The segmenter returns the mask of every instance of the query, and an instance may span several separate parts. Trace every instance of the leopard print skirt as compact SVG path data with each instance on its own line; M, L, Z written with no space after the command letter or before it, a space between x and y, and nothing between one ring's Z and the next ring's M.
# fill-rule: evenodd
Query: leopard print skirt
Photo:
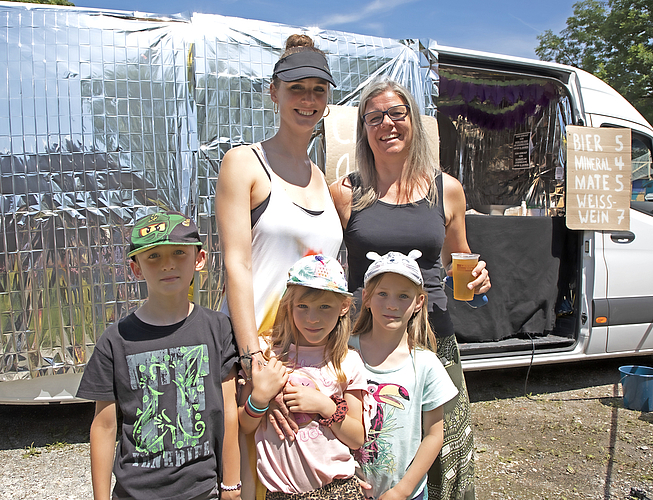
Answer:
M269 490L266 494L266 500L365 500L361 488L356 477L346 479L334 479L331 483L320 488L306 493L288 494L281 492L271 492Z

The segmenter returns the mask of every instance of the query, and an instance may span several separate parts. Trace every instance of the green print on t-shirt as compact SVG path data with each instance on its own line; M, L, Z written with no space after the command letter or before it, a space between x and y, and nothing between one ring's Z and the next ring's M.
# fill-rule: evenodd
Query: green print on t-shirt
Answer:
M169 460L164 457L164 466L172 466L182 459L180 453L184 447L192 447L183 456L189 458L201 454L205 444L199 442L207 428L201 413L205 408L204 377L209 376L208 350L206 344L192 346L185 346L152 351L127 356L131 386L133 390L142 389L142 407L137 410L137 419L134 424L133 436L137 452L149 454L157 454L166 451L165 455L178 456L176 460ZM171 408L160 407L163 395L174 388L176 396L176 414L172 414ZM155 464L150 466L161 466L159 460L154 460ZM165 450L166 443L174 449Z

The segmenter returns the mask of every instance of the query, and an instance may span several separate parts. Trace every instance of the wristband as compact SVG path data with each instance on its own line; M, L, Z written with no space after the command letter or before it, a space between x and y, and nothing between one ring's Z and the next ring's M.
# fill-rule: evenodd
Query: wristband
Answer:
M261 409L260 409L253 405L251 401L251 393L248 397L246 404L246 408L248 405L252 411L256 413L263 414L269 409L269 402L268 404L265 408Z
M328 418L322 418L318 419L318 423L326 427L331 427L333 423L338 423L344 420L348 410L348 406L345 399L341 398L334 394L329 398L336 403L336 409L332 416Z
M250 409L248 404L245 404L244 407L245 412L252 418L257 419L262 417L266 414L264 413L256 413L254 412Z
M222 483L221 481L220 485L220 489L223 491L235 491L240 490L242 486L242 482L239 481L236 485L231 486L227 486Z

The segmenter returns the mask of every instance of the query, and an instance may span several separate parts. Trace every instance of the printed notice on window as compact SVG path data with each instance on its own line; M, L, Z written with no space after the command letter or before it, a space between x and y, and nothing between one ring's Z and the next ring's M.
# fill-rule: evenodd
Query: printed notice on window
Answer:
M524 133L518 133L514 135L513 142L513 169L525 169L530 168L530 153L532 149L531 133L529 131Z
M629 214L631 191L631 130L624 128L598 128L567 126L567 183L566 224L568 228L579 230L630 230Z

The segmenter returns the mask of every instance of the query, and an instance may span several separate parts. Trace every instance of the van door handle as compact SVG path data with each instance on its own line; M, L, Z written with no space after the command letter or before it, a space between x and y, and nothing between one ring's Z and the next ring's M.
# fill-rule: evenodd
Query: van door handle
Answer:
M611 236L612 241L616 243L623 244L632 242L635 238L635 234L630 231L618 231L616 232L612 232L610 236Z

